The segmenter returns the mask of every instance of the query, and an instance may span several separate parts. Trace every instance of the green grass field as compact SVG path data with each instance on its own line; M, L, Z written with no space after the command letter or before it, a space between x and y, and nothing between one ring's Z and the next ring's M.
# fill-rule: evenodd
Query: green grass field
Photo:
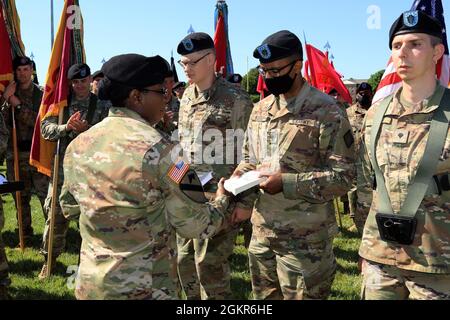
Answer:
M66 252L58 258L54 274L49 280L39 280L37 277L44 261L43 257L39 252L44 224L44 219L38 200L33 197L32 204L33 227L35 235L32 241L32 245L23 252L18 248L18 234L15 230L16 226L15 210L12 197L4 195L5 226L2 232L10 268L10 275L12 282L10 293L13 299L74 299L73 290L69 288L73 278L73 270L69 266L76 266L78 262L78 249L80 241L76 223L71 223L68 235ZM344 228L334 242L336 255L338 263L338 269L330 298L334 300L350 300L359 299L361 280L357 267L358 251L360 240L357 233L348 231L351 225L351 221L348 216L343 216ZM251 299L251 288L246 249L243 245L243 236L240 235L231 260L232 278L231 285L235 299ZM4 167L0 167L0 172L4 172Z

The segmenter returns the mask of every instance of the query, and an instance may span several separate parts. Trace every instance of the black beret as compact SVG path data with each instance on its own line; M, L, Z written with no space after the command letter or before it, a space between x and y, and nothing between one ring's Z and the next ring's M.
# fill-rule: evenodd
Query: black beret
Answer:
M371 92L373 91L372 86L368 83L366 82L362 82L357 88L356 92L358 93L359 92L365 90L370 90Z
M263 63L268 63L288 57L295 54L300 54L301 60L303 60L303 54L302 43L296 35L289 31L283 30L271 35L264 40L261 45L256 48L253 53L253 56L258 59Z
M67 77L69 80L82 79L83 79L91 75L91 73L90 69L88 65L83 63L79 63L81 64L75 64L73 65L69 68Z
M170 67L166 60L159 56L147 57L137 54L124 54L113 57L103 65L101 70L110 81L130 87L135 88L142 88L156 84L163 83L168 71L168 66Z
M14 71L19 67L28 65L33 66L33 61L29 58L25 56L23 57L19 57L19 56L13 59L13 67Z
M422 33L434 36L438 38L443 39L443 28L440 22L436 19L419 10L415 11L409 11L405 12L395 21L391 27L389 35L389 48L392 49L392 43L395 36L400 35L412 33Z
M177 48L178 54L182 55L186 55L207 49L214 49L214 42L208 34L200 32L192 33L186 36L179 44Z
M92 74L92 78L94 79L99 77L103 78L104 76L103 72L100 70L97 71Z
M185 87L186 85L186 83L184 82L178 82L174 84L172 88L174 90L179 89L177 88Z
M241 83L243 78L242 77L240 74L231 74L227 76L227 81L231 82L229 83L234 83L236 84Z

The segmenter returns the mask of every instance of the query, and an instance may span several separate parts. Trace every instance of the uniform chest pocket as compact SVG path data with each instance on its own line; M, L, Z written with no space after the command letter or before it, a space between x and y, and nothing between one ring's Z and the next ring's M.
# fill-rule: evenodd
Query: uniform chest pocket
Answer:
M287 125L289 129L282 136L281 146L280 149L284 152L281 161L286 169L288 167L297 171L305 169L309 167L314 163L318 161L319 155L319 124L316 120L290 120Z
M289 120L288 124L291 128L292 142L291 141L292 146L300 150L303 149L310 149L308 150L318 149L319 145L319 137L320 133L318 121L306 119L304 120Z

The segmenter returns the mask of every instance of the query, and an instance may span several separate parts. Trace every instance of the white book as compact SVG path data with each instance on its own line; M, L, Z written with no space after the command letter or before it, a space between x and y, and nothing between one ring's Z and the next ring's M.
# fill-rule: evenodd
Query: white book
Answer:
M250 171L243 174L243 176L230 178L230 179L225 181L224 186L226 190L236 196L237 195L253 187L258 185L263 182L268 178L266 177L260 177L260 171Z

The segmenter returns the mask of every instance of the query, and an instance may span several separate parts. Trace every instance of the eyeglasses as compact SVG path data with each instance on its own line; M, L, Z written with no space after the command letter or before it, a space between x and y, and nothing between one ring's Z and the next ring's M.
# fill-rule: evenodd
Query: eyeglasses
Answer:
M199 62L211 53L211 51L200 58L195 61L185 62L184 62L180 60L179 59L178 63L181 67L186 68L188 66L192 68L193 67L195 67L198 62Z
M264 77L268 74L273 77L277 77L280 75L281 71L285 69L290 66L292 66L291 67L288 73L289 74L292 70L296 62L301 60L296 60L292 62L285 66L280 68L266 69L260 66L258 68L258 72Z
M143 93L147 93L152 92L163 95L164 96L166 96L168 93L169 92L168 89L164 88L158 90L148 89L140 89L139 91Z

